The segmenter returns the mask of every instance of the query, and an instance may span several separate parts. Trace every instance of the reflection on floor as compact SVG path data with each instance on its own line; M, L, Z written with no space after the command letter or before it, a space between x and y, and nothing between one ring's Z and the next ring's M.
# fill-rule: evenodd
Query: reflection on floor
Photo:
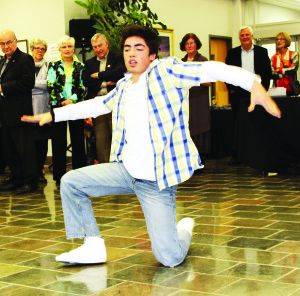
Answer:
M47 173L48 184L44 188L40 185L39 192L25 196L20 196L9 193L0 193L0 295L44 296L53 295L177 295L191 296L196 295L206 296L219 295L246 296L300 296L300 192L299 177L275 176L262 176L259 171L243 166L237 167L227 167L225 158L220 160L207 160L204 174L196 175L180 186L177 201L178 220L186 216L195 218L196 224L191 247L184 263L177 268L163 268L155 259L152 253L143 215L136 198L132 195L93 198L95 214L107 246L108 262L102 265L73 266L56 263L54 257L58 254L72 249L81 244L80 240L69 241L65 239L63 216L59 192L52 179L51 172Z

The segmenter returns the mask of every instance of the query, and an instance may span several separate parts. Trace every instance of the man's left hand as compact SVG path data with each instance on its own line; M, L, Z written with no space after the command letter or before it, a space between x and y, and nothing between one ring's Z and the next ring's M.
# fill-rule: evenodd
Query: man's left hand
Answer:
M91 74L91 77L94 78L98 78L98 72Z
M267 112L276 117L280 118L281 116L281 112L277 105L274 101L268 94L262 85L256 81L254 81L254 82L251 89L251 102L249 107L248 108L248 112L252 112L254 110L255 106L256 105L260 105L264 107Z
M0 93L2 93L2 88L0 83Z

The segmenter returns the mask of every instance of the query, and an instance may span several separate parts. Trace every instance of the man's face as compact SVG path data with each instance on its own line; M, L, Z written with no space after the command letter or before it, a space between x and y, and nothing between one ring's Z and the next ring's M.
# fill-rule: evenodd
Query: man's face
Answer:
M249 29L243 29L245 30L241 30L239 38L241 43L241 46L244 47L244 46L246 47L251 45L252 46L253 35L251 33Z
M157 54L149 54L149 48L143 38L137 36L133 36L126 39L124 46L124 51L123 49L125 64L128 72L131 72L133 76L134 82L136 82L142 73L146 71L148 67L155 58Z
M105 43L101 37L94 41L91 42L93 47L94 52L100 59L106 56L107 52L108 52L108 48L109 44L107 41Z
M2 52L9 58L15 51L17 47L17 40L15 39L13 34L9 32L5 32L5 31L0 34L0 43Z

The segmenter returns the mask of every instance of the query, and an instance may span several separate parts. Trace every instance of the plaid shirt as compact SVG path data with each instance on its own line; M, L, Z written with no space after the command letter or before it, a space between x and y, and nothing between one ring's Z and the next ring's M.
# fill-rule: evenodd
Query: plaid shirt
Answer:
M148 98L149 124L150 133L154 154L154 162L156 179L160 190L175 185L184 181L192 176L194 169L203 167L197 150L190 136L188 125L189 114L188 103L188 91L191 86L197 86L200 84L201 70L201 64L193 63L184 63L174 58L169 58L161 60L156 60L151 63L147 71L147 87L146 97ZM122 162L122 150L124 146L125 137L124 122L124 110L125 90L132 81L132 77L130 73L126 73L124 78L119 82L114 92L110 93L103 102L109 109L113 111L113 136L110 160L112 162Z

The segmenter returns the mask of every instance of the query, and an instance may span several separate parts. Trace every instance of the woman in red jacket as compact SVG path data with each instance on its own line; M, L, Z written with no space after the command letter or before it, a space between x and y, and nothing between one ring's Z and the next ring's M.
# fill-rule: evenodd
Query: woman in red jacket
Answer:
M298 52L294 52L288 49L291 43L291 38L289 34L285 32L279 32L276 37L276 44L278 51L272 58L271 65L272 69L272 73L275 84L275 86L280 87L284 87L287 91L287 95L294 95L289 81L297 80L297 71L299 63L299 56Z

